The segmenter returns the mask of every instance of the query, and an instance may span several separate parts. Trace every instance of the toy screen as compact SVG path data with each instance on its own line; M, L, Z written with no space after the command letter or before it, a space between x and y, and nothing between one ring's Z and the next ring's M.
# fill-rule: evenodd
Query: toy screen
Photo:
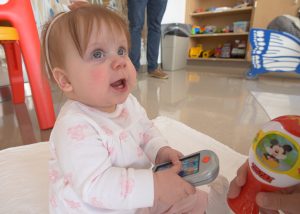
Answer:
M195 154L195 155L181 159L182 163L182 167L180 172L179 173L178 172L179 176L184 177L190 175L195 174L199 172L199 166L200 154ZM160 166L155 170L158 171L169 168L173 165L171 163L167 163Z
M297 142L296 142L285 134L272 132L267 134L261 139L257 145L256 150L256 154L262 164L269 169L281 172L286 172L290 170L294 167L297 162L299 157L299 153L297 149L294 145L297 145Z

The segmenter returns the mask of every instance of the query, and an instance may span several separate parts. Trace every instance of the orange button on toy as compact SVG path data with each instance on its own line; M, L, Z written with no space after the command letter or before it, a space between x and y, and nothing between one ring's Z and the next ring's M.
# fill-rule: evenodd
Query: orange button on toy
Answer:
M211 156L205 156L202 158L202 162L205 163L209 162L211 158L209 157Z

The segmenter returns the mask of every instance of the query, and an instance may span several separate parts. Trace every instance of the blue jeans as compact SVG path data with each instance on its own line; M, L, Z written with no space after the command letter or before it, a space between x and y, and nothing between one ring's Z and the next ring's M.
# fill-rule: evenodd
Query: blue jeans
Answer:
M141 39L141 32L143 28L145 15L145 10L147 7L147 25L148 29L147 42L147 52L148 72L154 71L158 66L157 59L158 61L159 48L161 33L161 23L167 4L167 0L128 0L128 13L129 25L131 40L131 48L129 56L137 71L139 70L140 66Z

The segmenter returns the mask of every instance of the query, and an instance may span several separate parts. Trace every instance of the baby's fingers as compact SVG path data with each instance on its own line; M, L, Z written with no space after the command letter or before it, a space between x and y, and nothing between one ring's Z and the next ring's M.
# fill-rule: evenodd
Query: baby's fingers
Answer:
M182 191L184 197L188 196L189 195L194 194L196 190L194 186L193 186L177 174L180 172L181 168L181 163L179 162L179 163L174 165L169 169L172 170L175 174L176 172L176 176L178 180L177 179L178 184L177 188L180 188Z
M186 194L189 195L195 194L196 190L194 186L193 186L189 183L185 181L184 182L184 189Z
M181 165L182 165L180 161L178 162L175 163L175 165L174 163L170 169L171 171L177 174L181 171Z
M176 197L176 200L173 202L178 202L186 198L190 195L196 194L194 193L196 192L195 188L188 183L183 181L183 182L176 187L177 189L178 190L174 192L176 192L174 196Z

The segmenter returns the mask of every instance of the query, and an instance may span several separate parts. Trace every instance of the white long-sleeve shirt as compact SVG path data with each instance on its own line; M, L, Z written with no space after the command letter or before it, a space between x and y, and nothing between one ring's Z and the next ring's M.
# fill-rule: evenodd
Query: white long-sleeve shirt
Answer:
M111 113L105 113L75 101L68 100L63 106L50 136L51 158L49 165L50 187L50 191L49 200L51 213L134 213L137 208L146 207L152 207L154 200L154 188L153 175L151 169L151 162L154 163L158 150L168 144L158 130L148 118L144 110L133 95L129 95L128 99L124 103L117 106L115 112Z

